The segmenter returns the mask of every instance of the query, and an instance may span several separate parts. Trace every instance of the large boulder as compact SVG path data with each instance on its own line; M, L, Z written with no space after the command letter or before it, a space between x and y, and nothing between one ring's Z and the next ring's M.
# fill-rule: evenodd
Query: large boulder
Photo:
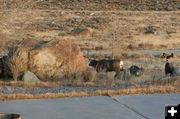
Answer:
M28 70L34 73L38 78L42 80L46 80L56 78L81 72L83 73L86 70L83 55L78 46L73 43L69 41L52 40L52 41L47 42L43 42L43 41L39 42L35 40L31 41L32 40L23 40L16 48L12 48L9 53L7 63L13 75L14 79L18 79L16 78L21 75L26 71Z

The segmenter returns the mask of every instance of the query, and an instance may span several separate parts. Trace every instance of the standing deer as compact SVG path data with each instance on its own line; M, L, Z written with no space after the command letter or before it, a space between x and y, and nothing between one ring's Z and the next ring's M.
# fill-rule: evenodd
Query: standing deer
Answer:
M170 73L170 76L173 76L174 72L174 68L173 63L168 61L168 59L166 60L165 69L165 74L167 77Z
M92 60L90 61L89 66L91 66L95 68L97 72L104 71L108 72L115 71L116 73L115 77L117 77L120 73L120 71L123 71L124 72L124 76L126 72L124 68L123 67L123 61L121 60L115 59L117 60Z

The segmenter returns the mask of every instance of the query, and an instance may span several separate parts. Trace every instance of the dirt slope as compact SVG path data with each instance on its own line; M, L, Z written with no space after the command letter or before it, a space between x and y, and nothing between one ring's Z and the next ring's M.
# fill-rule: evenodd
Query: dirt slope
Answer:
M0 3L0 8L2 9L7 8L5 9L14 8L22 8L41 9L54 9L73 10L91 10L95 11L104 10L157 10L155 11L164 10L179 10L180 8L180 2L177 1L179 0L7 0L5 1L1 0Z

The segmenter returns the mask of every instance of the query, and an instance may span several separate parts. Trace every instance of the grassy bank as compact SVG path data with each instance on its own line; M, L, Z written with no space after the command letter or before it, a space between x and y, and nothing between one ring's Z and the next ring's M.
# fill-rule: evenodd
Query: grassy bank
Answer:
M60 98L64 98L81 97L98 96L110 96L121 95L125 95L144 94L163 94L176 93L180 93L180 88L176 88L171 86L159 86L155 87L151 86L153 87L141 88L123 89L117 91L111 90L102 91L100 90L92 93L84 92L79 92L65 93L67 94L61 93L56 94L50 93L49 93L41 95L22 94L16 94L4 95L0 95L0 99L1 101L16 100L34 99L45 99Z

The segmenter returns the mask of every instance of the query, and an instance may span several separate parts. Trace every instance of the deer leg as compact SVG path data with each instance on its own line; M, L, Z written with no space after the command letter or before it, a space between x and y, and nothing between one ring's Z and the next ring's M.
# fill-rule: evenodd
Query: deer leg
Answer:
M123 73L124 80L126 80L126 70L124 68L123 71L124 75Z
M115 79L117 77L119 73L117 71L114 77Z
M121 74L121 72L120 71L116 71L116 73L114 77L115 78L119 77Z

